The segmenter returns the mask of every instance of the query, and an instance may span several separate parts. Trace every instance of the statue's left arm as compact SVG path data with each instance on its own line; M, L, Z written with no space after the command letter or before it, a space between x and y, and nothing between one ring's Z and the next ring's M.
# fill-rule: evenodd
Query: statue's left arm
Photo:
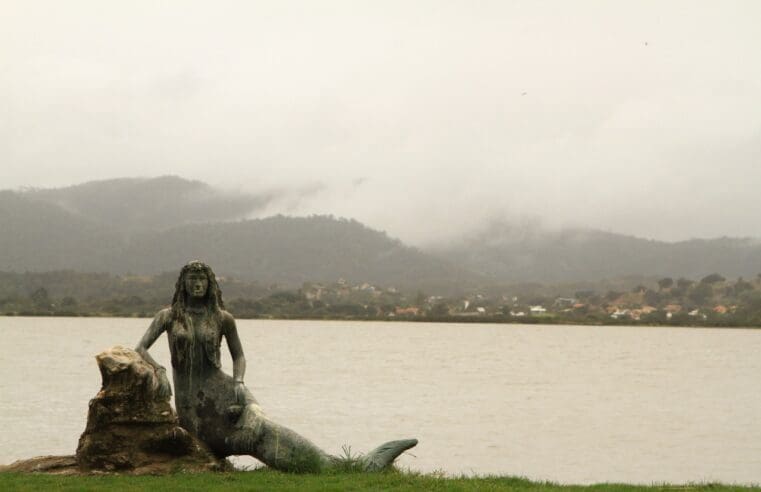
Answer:
M241 343L237 330L234 318L225 312L224 323L224 332L227 343L233 362L233 376L235 387L236 398L239 402L243 402L245 398L245 394L244 377L246 369L246 362Z

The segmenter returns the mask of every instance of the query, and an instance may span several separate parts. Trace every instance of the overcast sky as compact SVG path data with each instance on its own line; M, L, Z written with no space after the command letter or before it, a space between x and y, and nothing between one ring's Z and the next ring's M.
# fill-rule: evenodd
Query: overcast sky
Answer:
M384 1L111 2L0 0L0 188L61 186L97 179L175 174L225 187L252 191L279 190L281 197L265 213L327 213L354 218L417 245L472 231L491 220L540 220L548 226L580 225L668 240L725 235L761 237L761 2L703 1Z

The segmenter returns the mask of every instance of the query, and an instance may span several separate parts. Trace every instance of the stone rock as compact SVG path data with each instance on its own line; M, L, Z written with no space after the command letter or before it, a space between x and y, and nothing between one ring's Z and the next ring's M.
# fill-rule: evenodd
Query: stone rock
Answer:
M210 471L230 468L229 462L218 460L203 443L179 426L178 417L169 404L169 395L160 392L160 381L154 369L134 350L117 346L100 353L96 358L102 377L102 390L90 401L86 428L79 440L76 456L44 456L18 461L6 466L0 466L0 472L36 472L56 474L108 473L113 472L136 474L160 474L181 471Z
M220 469L225 464L217 460L204 444L178 425L178 417L169 404L169 396L159 396L159 379L153 367L142 359L136 351L117 346L100 353L96 358L102 377L102 388L90 402L86 429L80 437L76 453L76 462L81 472L104 471L125 471L135 473L160 473L181 470L196 471Z
M0 472L44 473L66 475L78 474L79 470L77 465L76 456L72 455L66 456L41 456L30 459L17 461L9 465L0 465Z

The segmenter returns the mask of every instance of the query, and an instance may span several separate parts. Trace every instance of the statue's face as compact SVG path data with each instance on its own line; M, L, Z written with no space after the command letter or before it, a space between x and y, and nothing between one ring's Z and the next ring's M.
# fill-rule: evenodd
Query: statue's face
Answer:
M198 271L191 271L186 274L185 281L185 289L189 296L195 298L202 298L206 296L208 285L208 277L204 272Z

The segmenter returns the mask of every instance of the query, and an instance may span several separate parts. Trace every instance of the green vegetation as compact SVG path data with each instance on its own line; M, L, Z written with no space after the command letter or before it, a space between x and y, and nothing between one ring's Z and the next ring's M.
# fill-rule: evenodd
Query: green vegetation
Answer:
M666 485L639 486L619 484L601 484L589 486L563 486L548 482L533 482L522 478L504 477L445 478L437 474L425 475L392 471L387 473L342 473L313 475L303 474L285 474L266 469L249 472L189 474L180 473L166 476L57 476L53 475L0 473L0 490L67 490L86 491L95 490L156 491L181 489L185 491L229 490L299 491L304 490L339 491L352 490L382 490L493 491L558 492L653 492L658 491L681 492L701 491L724 492L761 490L757 487L750 487L710 484Z
M710 274L698 282L684 278L643 279L636 278L594 283L554 285L524 284L468 290L456 296L427 295L419 289L405 292L364 283L355 285L343 280L331 283L304 282L299 289L285 289L275 285L267 287L226 277L219 278L228 310L241 319L313 319L422 321L426 322L619 325L746 327L761 327L761 275L751 279L728 280L717 274ZM16 273L0 272L0 315L41 316L94 316L151 317L169 302L176 274L168 273L152 276L123 276L60 271L41 273Z

